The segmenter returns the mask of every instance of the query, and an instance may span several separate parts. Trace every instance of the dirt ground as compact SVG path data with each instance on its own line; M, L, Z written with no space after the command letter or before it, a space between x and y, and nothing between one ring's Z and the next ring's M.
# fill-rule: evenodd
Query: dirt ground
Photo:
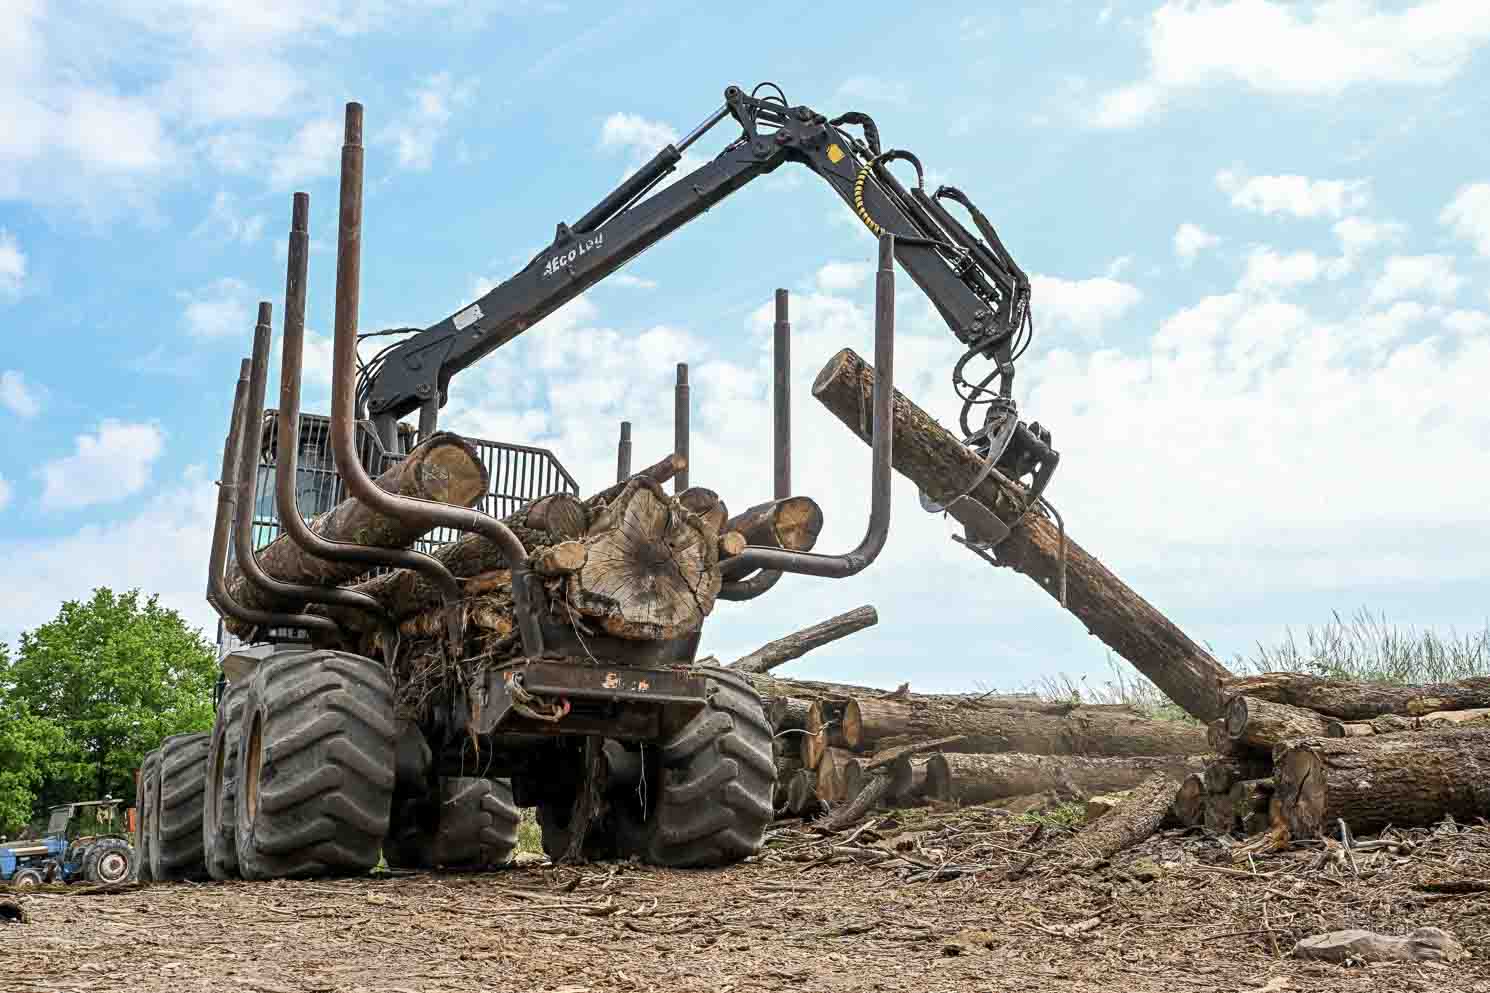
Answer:
M623 863L556 868L539 861L489 875L410 875L302 882L158 884L109 893L38 893L22 898L28 923L0 923L0 990L27 993L63 991L329 993L692 991L1125 991L1490 991L1490 826L1397 833L1352 848L1318 841L1263 855L1183 832L1164 832L1104 865L1076 870L1042 865L1041 848L1058 830L972 809L942 820L906 813L830 839L782 824L759 859L724 871L676 872ZM1304 936L1353 926L1398 936L1423 925L1444 928L1465 945L1470 957L1451 964L1331 964L1296 960L1289 951Z

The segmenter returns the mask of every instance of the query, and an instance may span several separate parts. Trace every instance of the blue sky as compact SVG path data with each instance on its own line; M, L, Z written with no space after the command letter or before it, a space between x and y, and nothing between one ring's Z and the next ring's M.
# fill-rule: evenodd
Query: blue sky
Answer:
M1022 409L1052 429L1064 460L1050 491L1075 537L1195 636L1228 657L1294 627L1365 606L1412 625L1477 629L1486 623L1490 345L1490 140L1485 136L1490 8L1465 2L1145 2L1006 5L971 15L966 5L756 5L379 2L327 4L125 3L112 9L0 0L0 432L0 639L11 640L96 583L144 587L209 627L202 589L217 456L238 360L248 348L256 300L281 306L291 191L313 198L307 409L325 409L340 108L349 99L366 104L368 140L362 326L430 325L513 272L638 164L719 106L726 85L777 81L793 103L873 114L885 139L976 199L1034 282L1035 343L1019 367ZM806 384L839 346L869 354L872 239L824 185L788 166L739 193L457 380L444 423L477 435L553 447L588 491L610 475L617 421L634 421L638 463L669 448L672 364L693 366L694 479L742 508L769 495L769 302L777 285L794 290L798 487L825 504L824 551L853 545L867 515L868 451L812 403ZM922 513L902 480L888 550L870 571L843 583L794 576L753 606L720 605L703 643L726 658L842 608L876 603L881 625L799 663L799 673L929 688L1024 685L1050 672L1106 674L1103 648L1024 578L983 564L948 540L953 525ZM949 424L956 412L948 380L957 345L906 278L900 281L900 386ZM688 153L700 162L728 139L724 125Z

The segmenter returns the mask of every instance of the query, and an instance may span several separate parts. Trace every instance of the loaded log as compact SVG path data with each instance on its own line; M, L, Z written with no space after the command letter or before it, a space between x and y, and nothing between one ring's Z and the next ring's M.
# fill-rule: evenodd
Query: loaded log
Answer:
M989 474L970 493L1014 529L994 551L998 562L1029 577L1054 598L1061 599L1064 562L1064 605L1091 632L1156 684L1167 696L1198 720L1211 720L1222 715L1222 698L1217 687L1231 675L1221 664L1067 535L1063 539L1054 522L1037 509L1021 517L1023 490ZM950 501L985 470L981 459L952 434L897 390L893 399L893 467L918 485L932 500ZM875 371L849 348L832 357L815 380L813 394L866 444L870 442L870 429L860 412L870 409Z

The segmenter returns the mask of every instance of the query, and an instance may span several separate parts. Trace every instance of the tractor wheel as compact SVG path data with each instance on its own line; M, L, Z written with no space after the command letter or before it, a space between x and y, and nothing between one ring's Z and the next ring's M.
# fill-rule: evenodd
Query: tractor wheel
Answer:
M213 880L229 880L238 878L238 864L235 834L236 770L244 692L243 684L230 683L223 693L211 736L207 757L208 774L202 826L202 842L207 872Z
M135 841L137 880L143 882L152 882L150 831L154 820L155 796L158 786L159 749L149 752L142 761L136 800L136 822Z
M195 880L207 877L202 844L202 822L207 774L206 763L209 736L206 732L169 736L161 745L156 780L154 816L149 837L152 876L155 881Z
M395 725L391 685L383 666L368 658L341 651L281 651L263 660L249 678L243 698L235 779L238 787L234 813L239 872L245 880L363 873L377 865L388 828L395 776Z
M625 806L617 808L624 852L638 854L648 863L664 867L685 868L730 865L759 852L774 813L772 803L776 772L772 749L772 730L759 697L749 681L737 673L711 667L699 667L705 677L708 697L705 707L660 746L659 793L642 821Z
M104 838L90 845L83 859L83 873L86 881L97 884L111 884L127 882L135 870L136 853L123 838Z
M21 891L35 889L44 884L44 877L40 870L30 867L17 870L11 878L11 885L14 890Z
M510 784L503 780L448 777L441 780L441 795L433 825L414 820L394 829L384 847L384 856L392 868L442 868L472 871L481 871L502 867L509 863L516 846L520 813L513 800Z

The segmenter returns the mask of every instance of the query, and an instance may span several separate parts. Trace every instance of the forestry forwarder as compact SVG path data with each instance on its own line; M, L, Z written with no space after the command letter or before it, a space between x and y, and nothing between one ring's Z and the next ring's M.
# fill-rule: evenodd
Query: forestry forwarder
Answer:
M360 363L358 355L363 108L349 103L342 160L331 409L327 438L345 502L308 524L296 499L308 420L298 417L308 250L308 196L296 193L290 238L279 408L269 419L276 433L273 496L286 541L319 567L315 574L269 575L254 542L255 477L262 474L271 316L263 303L251 358L244 360L225 447L207 599L251 647L226 654L213 732L169 738L141 765L140 878L272 878L367 871L383 857L395 867L490 867L506 863L516 845L517 805L535 805L551 857L622 855L668 866L724 865L757 852L774 811L771 729L750 681L730 670L694 665L700 626L715 597L752 600L787 572L834 578L856 575L879 555L889 526L893 379L893 264L898 259L969 349L954 369L966 438L991 471L1026 482L1027 507L1038 500L1058 460L1046 431L1018 420L1012 397L1013 363L1030 340L1029 286L984 217L956 189L924 194L920 163L910 153L882 150L873 120L855 112L834 119L729 87L724 108L628 178L520 272L465 309ZM400 417L419 410L419 448L454 437L435 430L451 378L736 189L788 160L805 164L829 183L881 240L876 297L870 522L863 541L847 555L827 555L796 548L704 530L704 518L641 474L597 504L580 538L530 551L505 520L386 487L388 462L417 455ZM351 504L416 536L438 527L472 535L501 561L508 624L505 655L466 651L471 591L433 554L329 533ZM692 559L687 600L698 601L697 616L673 627L575 617L605 597L584 586L584 563L603 521L639 554L626 562L655 594ZM440 676L412 714L395 709L395 675L409 670L405 620L364 590L326 581L336 563L346 577L389 567L438 592L433 659ZM727 115L744 130L716 159L668 187L652 192L694 142ZM940 506L966 526L969 547L987 549L1008 533L992 511L963 496ZM236 599L223 572L231 554L240 579L257 606ZM908 191L885 168L897 159L916 167L917 185ZM784 499L786 438L778 418L776 496ZM950 216L941 200L966 206L983 240ZM650 499L658 534L632 541ZM963 373L973 358L992 359L994 369L975 382ZM578 547L579 566L550 554L559 544ZM686 547L671 542L688 527L709 537ZM988 409L975 431L968 420L979 405ZM862 126L864 140L849 137L842 125Z

